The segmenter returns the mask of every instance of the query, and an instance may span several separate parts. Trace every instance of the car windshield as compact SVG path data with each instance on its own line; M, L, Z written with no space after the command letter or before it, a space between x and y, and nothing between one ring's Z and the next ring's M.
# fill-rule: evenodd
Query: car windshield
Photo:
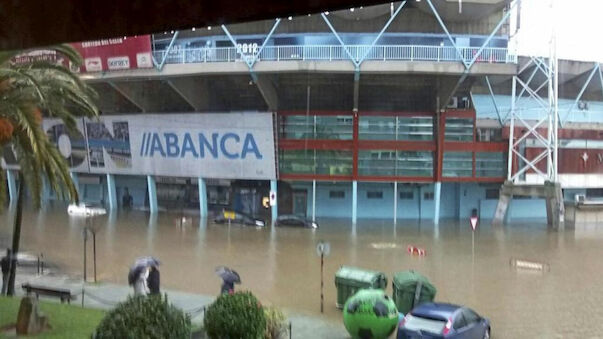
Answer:
M446 320L427 318L415 316L410 316L412 317L407 318L405 323L404 328L415 331L425 331L433 333L441 333L443 330L446 323Z

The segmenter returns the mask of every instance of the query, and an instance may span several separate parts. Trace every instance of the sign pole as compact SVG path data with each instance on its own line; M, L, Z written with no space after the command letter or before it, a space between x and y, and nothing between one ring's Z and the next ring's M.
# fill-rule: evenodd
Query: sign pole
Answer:
M323 294L324 288L324 281L323 277L324 267L324 253L321 253L321 313L324 313L324 292Z
M83 279L85 283L87 279L87 274L86 276L87 270L87 260L86 256L87 242L87 229L85 228L83 232L83 257Z

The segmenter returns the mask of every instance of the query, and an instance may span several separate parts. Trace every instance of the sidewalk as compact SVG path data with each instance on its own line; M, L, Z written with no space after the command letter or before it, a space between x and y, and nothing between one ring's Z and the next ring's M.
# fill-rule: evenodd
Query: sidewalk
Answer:
M83 286L81 280L76 280L64 275L36 275L20 270L17 275L15 292L20 296L24 294L21 285L27 282L33 284L66 289L70 289L77 297L71 304L82 305L82 289L84 292L84 307L103 309L111 309L118 303L125 300L133 291L131 287L109 283L89 283ZM292 338L323 338L336 339L349 337L343 325L317 317L304 315L285 309L284 311L292 325ZM169 301L191 315L192 324L201 324L203 320L204 308L213 302L214 297L210 296L186 293L170 290L162 290L162 293L167 293Z

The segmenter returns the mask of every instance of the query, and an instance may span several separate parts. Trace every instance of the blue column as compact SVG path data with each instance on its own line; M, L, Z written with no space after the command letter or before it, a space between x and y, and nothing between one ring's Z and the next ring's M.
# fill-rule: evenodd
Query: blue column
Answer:
M355 179L352 183L352 222L355 223L356 223L357 219L357 182Z
M204 179L200 177L199 176L198 181L199 198L200 210L200 216L203 217L207 217L208 213L207 192L206 183Z
M74 172L70 172L70 175L74 185L78 193L78 197L79 196L81 192L80 191L79 183L78 174ZM80 201L82 197L80 195Z
M440 210L440 206L441 186L441 182L436 182L434 186L434 223L437 224L439 223Z
M9 193L10 203L16 202L17 196L17 190L15 174L12 170L7 170L6 177L7 177L8 187Z
M274 205L271 208L271 214L272 222L275 222L278 216L278 200L277 181L275 180L271 180L270 183L270 188L271 192L275 192L276 193L276 197Z
M116 188L114 175L112 174L106 174L107 187L108 197L109 206L110 210L114 211L118 209L118 201L116 193Z
M150 213L157 213L158 209L157 199L156 188L156 184L155 180L153 176L148 175L147 177L147 181L149 200L149 207Z

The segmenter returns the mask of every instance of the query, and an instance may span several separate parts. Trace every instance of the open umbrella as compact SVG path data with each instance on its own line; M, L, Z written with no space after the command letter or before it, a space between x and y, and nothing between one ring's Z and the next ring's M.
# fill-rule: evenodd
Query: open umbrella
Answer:
M235 271L227 267L223 266L217 266L215 270L216 274L221 278L222 278L224 282L234 284L234 283L239 284L241 283L240 277L238 273Z
M160 265L160 261L156 258L151 256L147 256L143 257L137 258L133 266L133 268L140 266L145 267L152 266L156 266Z

